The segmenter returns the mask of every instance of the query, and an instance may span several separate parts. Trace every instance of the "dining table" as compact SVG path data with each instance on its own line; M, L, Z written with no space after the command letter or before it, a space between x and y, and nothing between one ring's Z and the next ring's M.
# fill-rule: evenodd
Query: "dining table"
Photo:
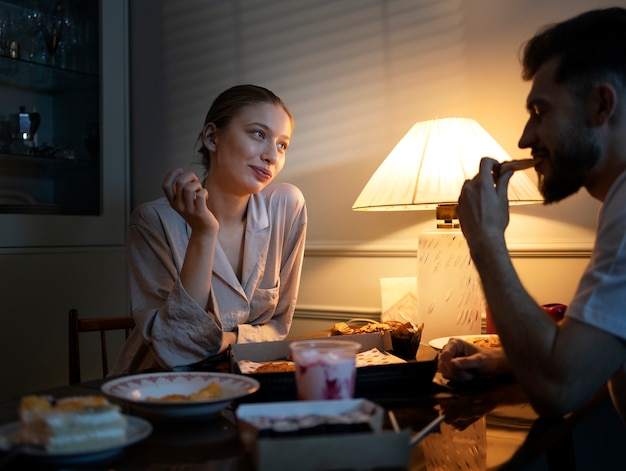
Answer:
M626 469L626 460L621 452L626 443L626 429L613 408L608 392L604 387L583 407L563 417L555 418L540 417L532 408L519 384L511 377L477 380L462 384L449 384L437 372L429 385L419 390L395 391L387 397L379 394L369 399L385 409L384 428L390 430L411 430L407 466L395 465L376 469L389 471L400 469L416 471L463 470L598 470ZM15 452L0 452L0 470L47 469L189 471L256 471L255 459L242 445L236 412L242 403L235 401L206 420L165 420L151 419L152 431L146 438L98 459L83 458L59 462L44 457ZM101 386L112 378L105 378L51 388L33 393L50 395L57 398L84 395L102 394ZM0 403L0 426L18 421L19 396ZM421 344L416 361L431 361L436 358L437 350ZM302 455L301 471L307 470L307 457ZM216 371L228 371L228 365L215 365ZM254 393L243 403L255 403ZM289 447L285 447L284 453L290 453ZM326 451L322 449L315 452L322 454Z

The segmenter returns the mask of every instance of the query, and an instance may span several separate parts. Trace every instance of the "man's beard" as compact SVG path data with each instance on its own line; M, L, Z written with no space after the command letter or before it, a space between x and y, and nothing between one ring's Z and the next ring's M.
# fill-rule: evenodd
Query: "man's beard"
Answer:
M551 171L547 178L539 173L539 189L544 198L544 204L550 204L561 200L577 192L582 187L588 172L599 161L601 150L592 128L583 124L579 125L574 124L561 136L561 145L553 153L549 162Z

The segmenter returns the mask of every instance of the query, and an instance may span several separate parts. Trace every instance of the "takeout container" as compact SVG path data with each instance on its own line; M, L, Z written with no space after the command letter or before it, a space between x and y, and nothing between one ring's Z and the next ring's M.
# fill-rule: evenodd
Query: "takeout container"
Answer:
M434 388L432 380L437 370L437 356L435 352L427 358L395 364L366 366L357 368L355 391L355 398L365 398L376 401L412 399L430 394ZM231 363L231 372L241 374L238 364L242 359L257 362L284 360L292 353L289 346L293 339L288 339L282 341L264 342L245 344L233 344L230 349ZM294 372L282 372L280 373L255 373L247 375L257 380L261 385L260 390L244 401L292 401L297 399L295 376ZM390 332L376 333L324 337L324 339L351 340L361 344L361 352L377 348L384 353L392 349Z
M409 447L410 429L397 432L383 429L384 409L378 405L365 399L350 399L352 400L295 401L249 404L241 404L236 411L239 432L242 443L254 462L256 471L288 471L364 469L387 468L407 468L411 451ZM254 417L262 417L266 419L305 416L330 416L343 414L356 409L365 412L370 416L371 431L359 432L336 433L327 435L308 435L277 437L267 437L259 436L259 430L253 423Z

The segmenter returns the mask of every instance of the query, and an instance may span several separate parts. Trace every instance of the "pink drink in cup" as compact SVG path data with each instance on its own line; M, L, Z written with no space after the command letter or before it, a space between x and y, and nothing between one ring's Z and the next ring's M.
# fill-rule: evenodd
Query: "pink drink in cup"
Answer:
M357 342L342 340L316 339L310 340L293 341L290 345L296 367L295 373L298 399L303 400L315 400L348 399L353 398L356 379L356 355L362 346Z

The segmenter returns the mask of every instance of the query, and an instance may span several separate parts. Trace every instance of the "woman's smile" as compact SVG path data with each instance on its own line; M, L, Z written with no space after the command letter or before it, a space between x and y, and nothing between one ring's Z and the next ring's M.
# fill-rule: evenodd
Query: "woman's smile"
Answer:
M252 169L259 180L264 181L270 180L273 176L271 171L268 169L262 167L251 165L250 166L251 170Z

